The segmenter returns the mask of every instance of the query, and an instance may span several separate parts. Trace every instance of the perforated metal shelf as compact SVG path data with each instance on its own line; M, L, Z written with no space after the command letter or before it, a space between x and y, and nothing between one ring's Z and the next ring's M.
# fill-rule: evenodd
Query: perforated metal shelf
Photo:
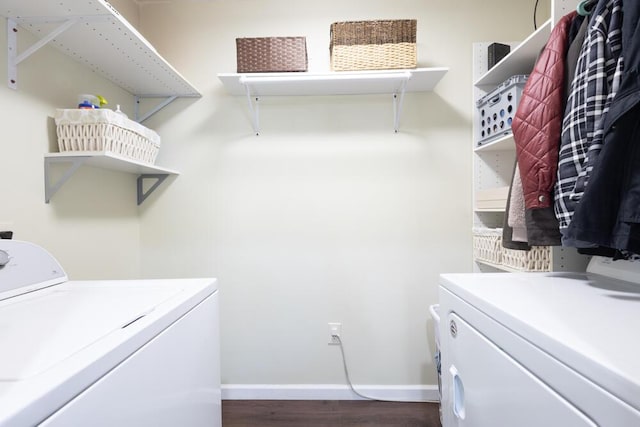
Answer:
M13 0L1 0L0 5L0 14L8 18L9 54L9 86L18 84L16 65L41 47L49 43L71 57L134 95L141 97L198 97L202 95L156 51L151 44L108 3L103 0L41 0L35 1ZM22 28L34 34L40 40L22 53L16 52L11 41Z

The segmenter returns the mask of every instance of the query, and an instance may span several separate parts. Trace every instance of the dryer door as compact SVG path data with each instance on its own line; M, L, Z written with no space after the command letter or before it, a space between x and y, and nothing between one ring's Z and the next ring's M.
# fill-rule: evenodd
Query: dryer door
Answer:
M452 312L447 318L450 364L442 367L443 382L447 381L449 386L446 391L451 394L444 400L451 403L443 409L445 427L461 426L470 427L503 426L533 427L548 426L578 427L597 426L593 422L511 357L469 324Z

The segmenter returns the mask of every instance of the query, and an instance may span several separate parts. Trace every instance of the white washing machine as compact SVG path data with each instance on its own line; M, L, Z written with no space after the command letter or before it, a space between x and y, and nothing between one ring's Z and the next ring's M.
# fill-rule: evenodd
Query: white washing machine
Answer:
M614 261L594 257L586 273L517 273L443 274L440 280L440 341L442 368L442 407L444 427L462 426L485 427L562 427L585 426L640 427L640 277L640 264L627 261Z
M0 426L191 426L221 426L221 401L219 363L218 291L215 279L131 280L113 281L69 281L59 263L42 248L27 242L0 240Z

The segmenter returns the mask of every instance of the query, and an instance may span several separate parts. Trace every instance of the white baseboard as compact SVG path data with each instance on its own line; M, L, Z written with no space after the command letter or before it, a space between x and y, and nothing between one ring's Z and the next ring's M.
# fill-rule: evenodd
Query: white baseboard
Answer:
M327 385L305 384L283 385L261 384L224 384L222 388L222 400L363 400L363 398L354 393L348 386L340 385ZM439 397L437 385L395 385L391 386L375 385L367 385L359 386L355 385L355 389L361 394L374 399L419 402L438 401Z

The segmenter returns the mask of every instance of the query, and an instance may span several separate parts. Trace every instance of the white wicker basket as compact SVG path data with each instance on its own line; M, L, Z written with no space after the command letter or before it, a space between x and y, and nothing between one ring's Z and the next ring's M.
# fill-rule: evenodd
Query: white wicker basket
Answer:
M473 228L473 255L476 260L504 266L510 269L526 272L546 272L551 271L552 267L551 246L535 246L528 250L518 250L506 248L502 246L502 229L480 228Z
M503 247L502 250L502 264L513 269L530 272L546 272L551 271L551 246L534 246L528 251L508 249Z
M119 114L107 109L56 109L55 119L60 152L74 151L111 152L133 160L153 164L158 154L160 146L160 138L157 133Z
M502 261L502 248L501 243L502 231L501 229L479 228L473 228L473 253L475 259L495 264L500 264Z

